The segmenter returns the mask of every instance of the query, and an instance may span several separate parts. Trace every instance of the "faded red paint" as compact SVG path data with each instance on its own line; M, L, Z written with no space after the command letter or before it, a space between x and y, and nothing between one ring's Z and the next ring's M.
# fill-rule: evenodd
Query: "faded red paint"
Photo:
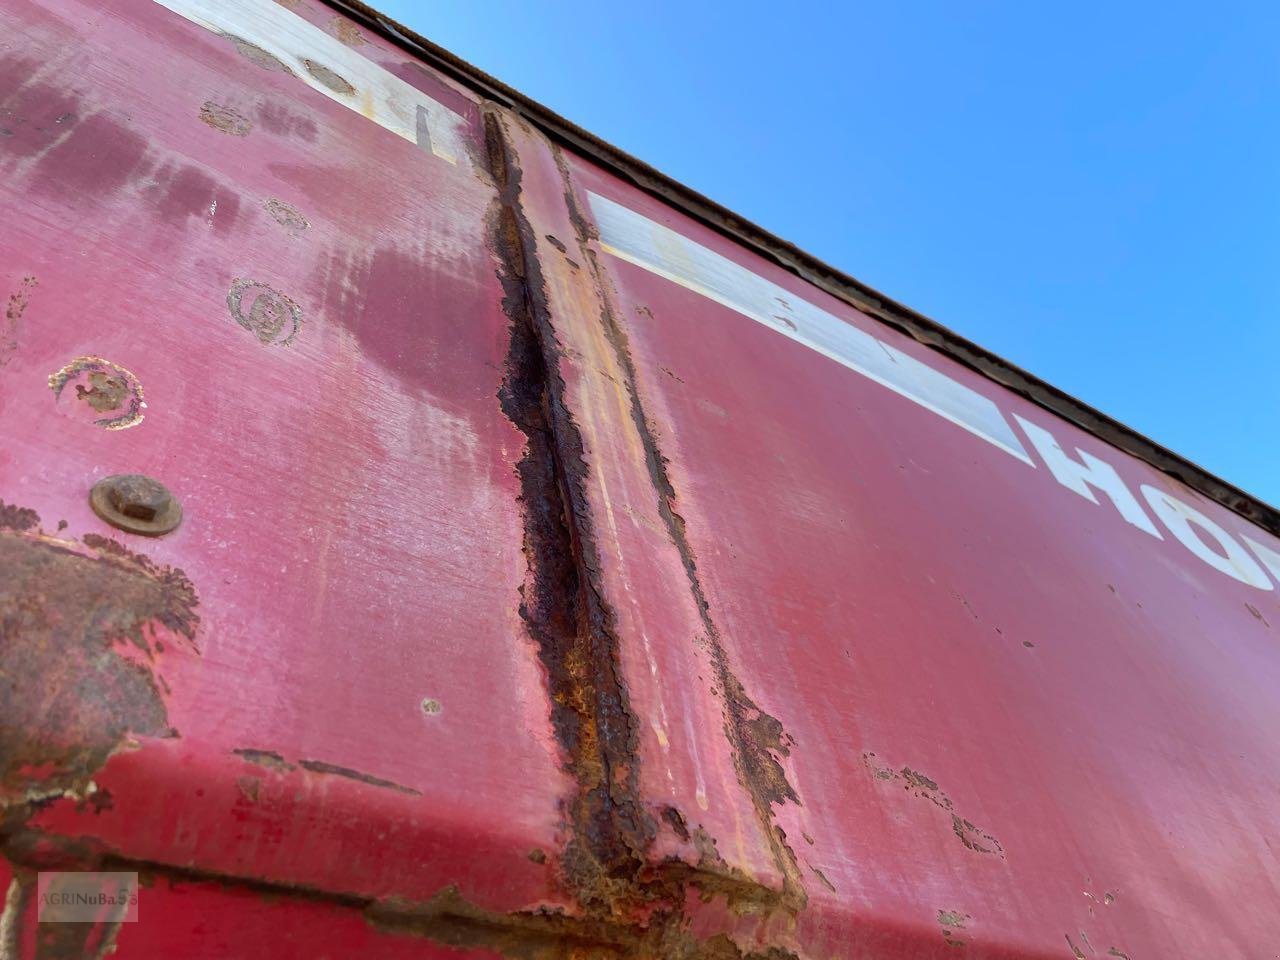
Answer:
M459 115L463 150L453 163L303 83L302 70L341 98L360 84L310 55L295 69L255 43L212 33L149 0L18 0L0 14L21 55L0 58L0 260L9 306L0 335L0 656L5 703L1 883L9 892L0 955L91 955L114 943L122 956L658 957L763 960L828 957L1259 956L1276 938L1276 835L1277 598L1197 566L1173 536L1158 541L938 416L710 299L610 254L597 239L587 192L614 199L813 303L1115 466L1127 482L1172 490L1231 531L1276 540L1148 466L869 318L598 166L317 0L286 4L298 17ZM138 923L66 932L35 924L34 871L103 865L144 874ZM89 509L89 488L114 473L153 476L182 503L183 525L155 541L111 530Z

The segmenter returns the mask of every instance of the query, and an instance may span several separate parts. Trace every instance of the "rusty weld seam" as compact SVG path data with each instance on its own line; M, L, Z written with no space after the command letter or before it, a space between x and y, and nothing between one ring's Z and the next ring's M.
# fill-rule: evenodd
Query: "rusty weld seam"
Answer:
M794 952L771 946L760 952L743 949L722 933L698 940L689 929L673 924L645 927L606 917L575 917L554 910L534 909L500 913L469 902L452 883L423 901L321 889L304 883L291 883L125 857L74 843L51 861L38 853L53 837L32 830L25 850L10 848L4 851L18 880L7 893L15 906L5 912L11 922L2 932L16 942L22 933L20 925L35 885L35 872L41 869L83 869L136 872L143 888L153 887L159 878L171 884L212 884L238 891L254 893L270 902L284 898L358 911L373 929L388 935L422 938L451 946L492 951L515 960L563 960L568 957L628 960L799 960Z
M600 320L623 373L633 421L642 444L659 511L669 537L679 553L703 629L707 649L713 664L725 712L725 734L731 746L740 781L748 792L777 865L784 878L784 904L799 910L807 900L797 859L782 830L773 822L772 806L788 802L801 803L776 755L787 756L793 742L779 721L759 708L751 699L732 668L698 571L695 555L687 533L685 519L676 511L677 495L657 438L645 411L637 385L638 379L627 336L612 309L607 274L601 267L592 242L595 234L577 199L563 152L555 143L550 144L563 184L565 201L580 250L590 272L600 306Z
M594 579L600 567L586 492L587 471L581 434L564 400L565 384L559 372L560 347L553 331L534 233L520 205L521 173L516 155L503 134L499 117L490 110L485 113L486 154L499 195L491 216L493 243L500 260L498 275L504 291L503 307L511 323L507 371L499 396L504 413L526 437L526 453L518 465L525 519L524 548L529 568L519 611L536 645L550 685L553 725L578 788L570 809L573 833L562 864L565 880L588 911L616 912L633 896L657 827L640 802L636 723L621 676L613 614Z

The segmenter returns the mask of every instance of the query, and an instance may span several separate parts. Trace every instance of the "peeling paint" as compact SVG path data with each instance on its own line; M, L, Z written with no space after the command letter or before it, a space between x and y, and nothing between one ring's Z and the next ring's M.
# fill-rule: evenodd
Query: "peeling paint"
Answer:
M227 305L232 317L240 326L254 334L261 343L286 346L293 342L301 328L303 319L301 310L293 300L268 285L253 280L236 278L227 294Z
M264 206L271 217L293 235L296 236L310 228L310 222L297 208L281 200L272 198L265 201Z
M904 790L919 798L926 800L949 815L952 831L965 847L979 854L992 854L1004 858L1004 849L1000 842L993 836L956 812L952 799L941 789L936 781L917 770L905 766L896 771L890 767L881 765L874 752L867 752L862 755L863 764L878 781L900 783Z
M200 120L212 128L233 136L244 137L250 133L253 127L253 123L250 119L231 107L211 101L205 101L200 110L199 115Z
M286 761L278 752L248 748L242 748L231 751L249 762L280 772L297 769L295 765Z
M34 276L25 276L16 290L8 299L4 317L4 326L0 330L0 369L8 364L17 350L19 343L20 322L26 309L32 292L39 283Z
M421 795L418 790L401 785L394 782L349 768L321 761L304 759L298 761L298 766L313 772L342 777L373 786L392 790L411 795Z
M75 359L48 377L48 384L53 393L58 411L73 419L90 422L107 430L122 430L137 426L143 421L146 404L143 389L137 377L124 367L100 357L84 356Z
M17 529L0 530L0 637L0 735L0 807L15 809L30 801L65 795L84 798L96 790L91 777L132 733L161 737L173 735L154 673L157 662L173 652L160 653L162 636L172 637L189 653L198 653L195 641L198 622L196 592L181 570L161 566L107 538L90 534L80 543L48 538L31 531L31 513L24 513Z

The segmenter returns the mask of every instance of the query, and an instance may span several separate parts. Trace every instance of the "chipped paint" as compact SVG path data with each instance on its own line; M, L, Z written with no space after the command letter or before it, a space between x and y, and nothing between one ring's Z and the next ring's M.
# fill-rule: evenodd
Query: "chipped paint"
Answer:
M26 276L19 284L17 290L8 298L4 316L3 326L0 330L0 369L8 364L18 348L20 324L30 299L31 294L38 285L37 279L33 276Z
M342 777L372 786L396 791L410 795L417 796L421 795L420 791L376 776L349 768L322 761L303 759L298 761L298 766L311 772Z
M237 137L245 137L253 130L253 121L232 107L212 101L206 101L202 104L199 114L200 120L215 130Z
M146 404L142 386L134 374L120 365L100 357L82 356L73 360L48 377L48 386L53 392L57 410L72 419L89 422L104 429L114 431L135 427L143 421Z
M301 329L303 318L301 310L293 300L266 284L253 280L237 278L232 284L227 296L227 305L233 319L242 327L252 333L264 345L286 346L292 343Z
M278 199L270 198L263 203L264 207L275 222L279 224L295 237L310 228L310 222L296 207Z
M1003 859L1005 855L1002 844L993 836L957 812L951 798L941 790L937 782L919 771L905 766L896 771L889 767L881 765L874 752L863 753L863 764L873 775L876 780L901 784L903 789L915 797L926 800L949 815L952 832L967 849L980 854L993 854Z

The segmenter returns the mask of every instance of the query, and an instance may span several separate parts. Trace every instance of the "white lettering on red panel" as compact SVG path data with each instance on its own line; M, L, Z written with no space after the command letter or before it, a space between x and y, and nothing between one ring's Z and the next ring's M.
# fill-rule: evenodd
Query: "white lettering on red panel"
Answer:
M662 276L734 310L909 399L1027 463L1033 463L996 404L988 398L729 259L613 201L593 193L589 197L605 251Z
M265 54L310 87L446 161L455 164L463 153L460 132L464 118L273 0L155 0L163 6L205 28L238 43L251 45L256 55Z
M589 199L604 251L723 305L879 383L1029 465L1036 465L993 400L716 252L608 198L590 192ZM1261 565L1232 534L1202 512L1165 491L1142 485L1140 491L1158 520L1189 553L1217 571L1261 591L1274 589L1264 567L1280 580L1280 554L1245 535L1242 539L1261 561ZM1125 521L1155 539L1165 539L1147 511L1110 464L1080 449L1070 456L1048 430L1014 414L1014 418L1059 484L1097 505L1102 492Z

